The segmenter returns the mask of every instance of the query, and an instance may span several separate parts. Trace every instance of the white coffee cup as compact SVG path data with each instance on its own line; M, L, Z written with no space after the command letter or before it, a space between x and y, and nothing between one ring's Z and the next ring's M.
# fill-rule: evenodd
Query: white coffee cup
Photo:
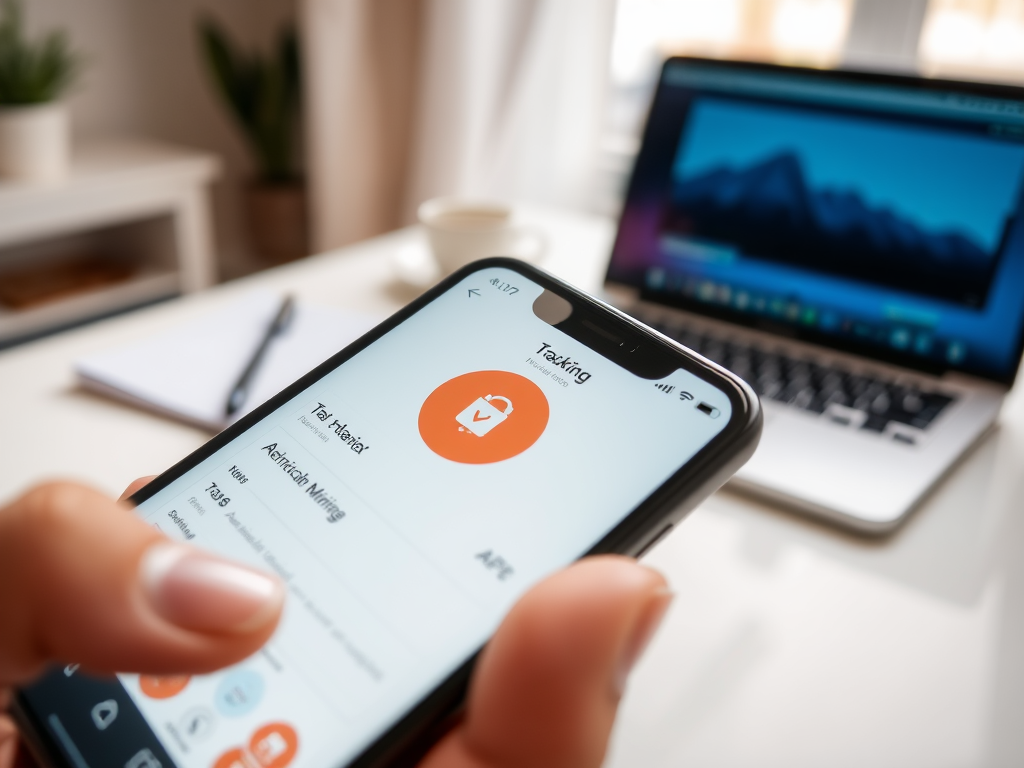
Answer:
M509 256L533 262L540 261L546 249L546 238L538 230L517 225L514 221L514 213L511 207L501 203L450 197L427 200L418 207L418 219L425 228L434 257L443 274L448 274L473 261L492 256Z

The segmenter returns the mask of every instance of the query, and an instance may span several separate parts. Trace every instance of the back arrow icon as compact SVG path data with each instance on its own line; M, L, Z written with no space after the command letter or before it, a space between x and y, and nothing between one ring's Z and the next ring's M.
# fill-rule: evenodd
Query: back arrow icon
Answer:
M480 294L478 289L473 288L468 290L468 295L470 296L475 295L479 296Z
M116 718L118 714L118 705L116 701L111 699L95 705L91 711L91 717L97 729L101 731L105 730Z

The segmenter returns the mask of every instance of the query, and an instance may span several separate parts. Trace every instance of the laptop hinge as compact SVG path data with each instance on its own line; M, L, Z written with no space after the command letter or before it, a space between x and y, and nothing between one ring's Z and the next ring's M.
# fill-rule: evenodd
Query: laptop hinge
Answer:
M614 284L606 284L605 288L609 303L625 311L639 307L649 319L650 315L683 318L696 325L717 329L722 333L739 334L771 344L792 348L797 353L826 357L851 367L873 370L890 377L909 377L920 380L940 381L958 389L986 390L996 394L1005 394L1010 388L999 383L959 372L952 371L936 374L924 372L892 362L876 360L868 356L839 350L823 345L711 317L683 309L641 299L639 291Z

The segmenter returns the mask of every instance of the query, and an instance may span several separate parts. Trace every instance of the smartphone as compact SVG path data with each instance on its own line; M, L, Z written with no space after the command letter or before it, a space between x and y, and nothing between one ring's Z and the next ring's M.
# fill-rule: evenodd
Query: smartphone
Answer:
M289 588L284 614L276 634L260 652L231 668L200 677L89 676L73 664L53 670L17 695L17 713L33 747L50 765L71 768L330 768L406 763L422 752L461 703L475 658L517 598L545 576L590 553L641 554L742 465L755 449L763 420L757 396L740 379L598 300L522 262L489 258L460 270L167 471L133 497L139 515L168 535L277 574Z

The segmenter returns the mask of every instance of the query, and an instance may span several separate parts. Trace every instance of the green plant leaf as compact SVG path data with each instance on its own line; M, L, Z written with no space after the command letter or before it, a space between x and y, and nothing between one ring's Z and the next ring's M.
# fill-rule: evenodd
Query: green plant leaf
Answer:
M0 7L0 105L24 105L49 102L58 98L70 87L81 67L81 60L73 51L63 30L52 32L34 42L27 39L24 29L21 3L17 0L5 0Z
M275 57L243 53L236 49L219 26L211 18L200 22L200 36L209 70L218 90L238 124L256 160L261 178L267 181L286 181L294 178L299 108L300 79L298 42L293 27L286 28L280 35Z

